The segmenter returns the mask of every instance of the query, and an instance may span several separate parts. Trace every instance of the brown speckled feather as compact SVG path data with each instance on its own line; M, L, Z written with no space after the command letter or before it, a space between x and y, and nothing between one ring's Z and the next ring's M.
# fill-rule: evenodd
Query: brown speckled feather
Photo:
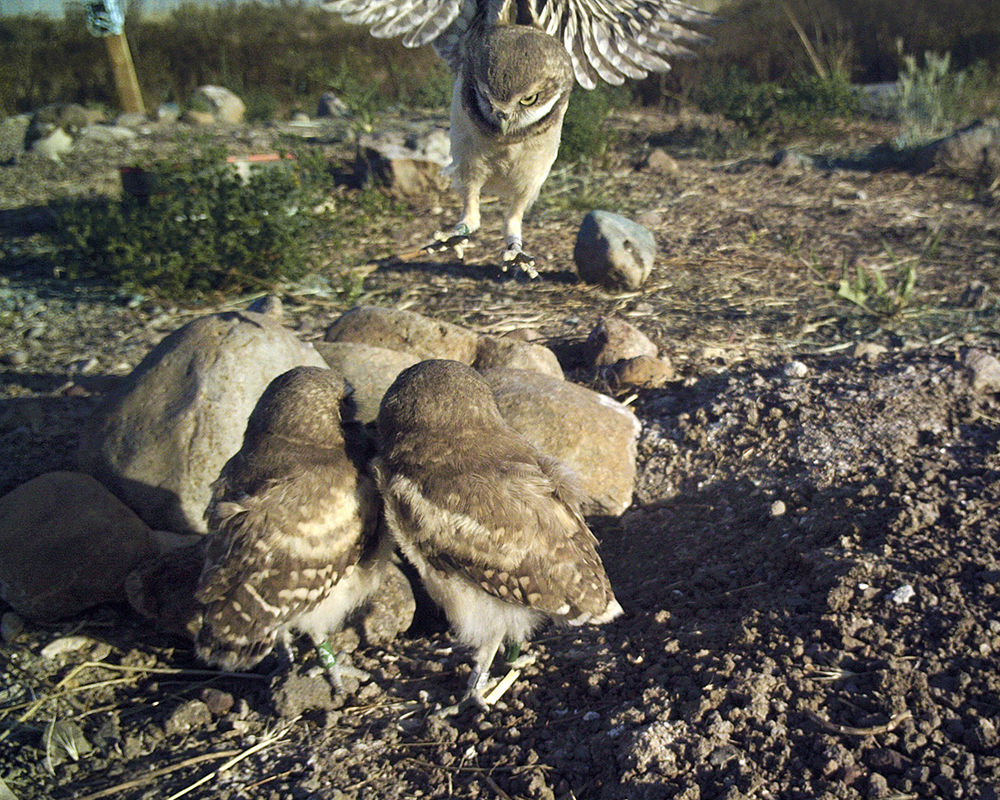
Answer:
M379 508L374 482L362 469L367 454L361 431L341 424L340 405L346 396L343 378L327 369L299 368L276 378L264 393L249 421L242 449L227 462L213 488L213 495L206 514L210 529L205 563L195 597L205 605L204 624L198 638L198 653L204 660L230 669L250 667L271 651L279 634L317 606L373 552Z

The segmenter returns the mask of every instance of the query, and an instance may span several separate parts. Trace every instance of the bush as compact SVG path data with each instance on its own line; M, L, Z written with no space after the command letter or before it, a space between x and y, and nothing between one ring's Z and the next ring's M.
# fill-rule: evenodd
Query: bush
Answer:
M752 133L792 127L812 130L823 119L851 117L857 110L858 104L846 75L836 73L826 78L798 73L784 85L768 82L752 83L743 71L734 69L723 75L718 74L708 79L696 96L699 107L708 113L717 113L742 126Z
M149 194L124 194L121 200L99 199L64 201L53 204L58 222L53 236L60 253L60 265L69 278L95 278L128 287L154 288L170 296L229 290L258 289L275 281L298 278L309 269L305 255L307 227L312 224L310 179L316 165L294 161L254 169L245 181L217 149L185 163L161 159L142 166L149 181Z
M613 108L625 104L628 99L628 91L622 87L613 87L602 84L592 90L584 90L577 86L571 94L563 125L558 158L562 161L575 162L586 160L603 155L610 145L612 135L605 123Z

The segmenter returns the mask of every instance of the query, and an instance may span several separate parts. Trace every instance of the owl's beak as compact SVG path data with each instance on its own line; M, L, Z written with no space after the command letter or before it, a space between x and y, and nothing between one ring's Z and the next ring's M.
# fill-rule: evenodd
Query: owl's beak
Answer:
M505 134L507 133L511 123L509 113L500 109L494 108L494 115L500 128L501 134Z

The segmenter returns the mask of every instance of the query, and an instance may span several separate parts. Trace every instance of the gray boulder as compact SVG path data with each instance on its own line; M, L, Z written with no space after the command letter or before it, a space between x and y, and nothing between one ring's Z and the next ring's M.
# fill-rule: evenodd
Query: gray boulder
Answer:
M373 306L359 306L346 312L328 328L324 337L327 342L351 342L365 344L411 354L419 360L435 358L456 360L471 366L476 358L479 336L475 332L454 324L431 319L417 313Z
M99 603L125 600L123 585L129 572L142 562L155 557L158 552L157 542L146 524L96 480L85 474L70 472L55 472L44 474L21 485L0 499L0 596L22 615L39 620L53 620L72 615Z
M474 368L480 371L495 368L522 369L538 372L560 379L564 377L562 369L554 353L545 346L509 337L498 337L485 335L480 337L476 357L473 364Z
M430 195L447 190L451 181L442 171L450 162L450 141L446 132L440 129L433 129L424 133L382 132L364 135L359 141L357 158L355 162L355 178L363 185L373 184L387 188L391 194L403 199L424 200Z
M411 354L356 342L317 342L314 347L331 368L343 375L352 388L357 420L365 424L374 422L377 417L382 397L400 372L422 359Z
M189 102L191 113L185 111L184 120L195 122L212 122L224 124L237 124L243 122L246 111L245 103L232 91L224 87L209 85L204 85L195 90ZM206 119L205 114L210 115Z
M105 400L84 427L78 457L81 468L98 478L154 528L182 532L205 532L204 512L210 496L210 484L217 478L223 464L240 448L247 420L262 391L274 377L296 366L326 366L312 345L300 341L274 317L252 312L224 312L197 319L165 338Z
M609 211L591 211L584 219L579 230L574 249L574 258L580 278L587 283L597 284L612 290L635 290L642 286L651 273L656 250L655 238L649 230L626 218Z
M640 424L633 412L613 399L578 385L535 372L523 370L495 369L482 373L495 395L501 413L510 424L544 452L562 461L574 470L589 501L585 505L585 513L619 515L631 504L636 471L636 450Z

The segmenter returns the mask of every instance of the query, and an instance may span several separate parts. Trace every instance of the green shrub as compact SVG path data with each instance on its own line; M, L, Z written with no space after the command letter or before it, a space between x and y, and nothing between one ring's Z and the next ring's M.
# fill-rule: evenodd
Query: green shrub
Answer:
M295 279L309 270L305 253L308 227L312 224L310 180L317 167L297 160L253 169L245 182L217 149L184 163L163 159L142 165L149 182L149 195L124 194L121 200L99 199L65 201L53 204L58 222L53 236L59 251L60 265L69 278L95 278L123 286L154 288L168 295L181 295L218 290L258 289L278 280Z
M783 85L770 82L751 83L744 71L734 69L724 73L718 73L706 80L696 99L702 110L719 114L752 132L789 128L814 129L819 121L832 118L849 118L856 113L858 105L847 76L841 73L834 73L829 77L823 78L813 75L797 74Z
M578 87L572 92L564 120L558 157L560 161L575 162L587 160L603 155L611 143L612 133L605 124L613 108L626 104L629 92L621 87L613 87L602 84L592 90L585 90Z

